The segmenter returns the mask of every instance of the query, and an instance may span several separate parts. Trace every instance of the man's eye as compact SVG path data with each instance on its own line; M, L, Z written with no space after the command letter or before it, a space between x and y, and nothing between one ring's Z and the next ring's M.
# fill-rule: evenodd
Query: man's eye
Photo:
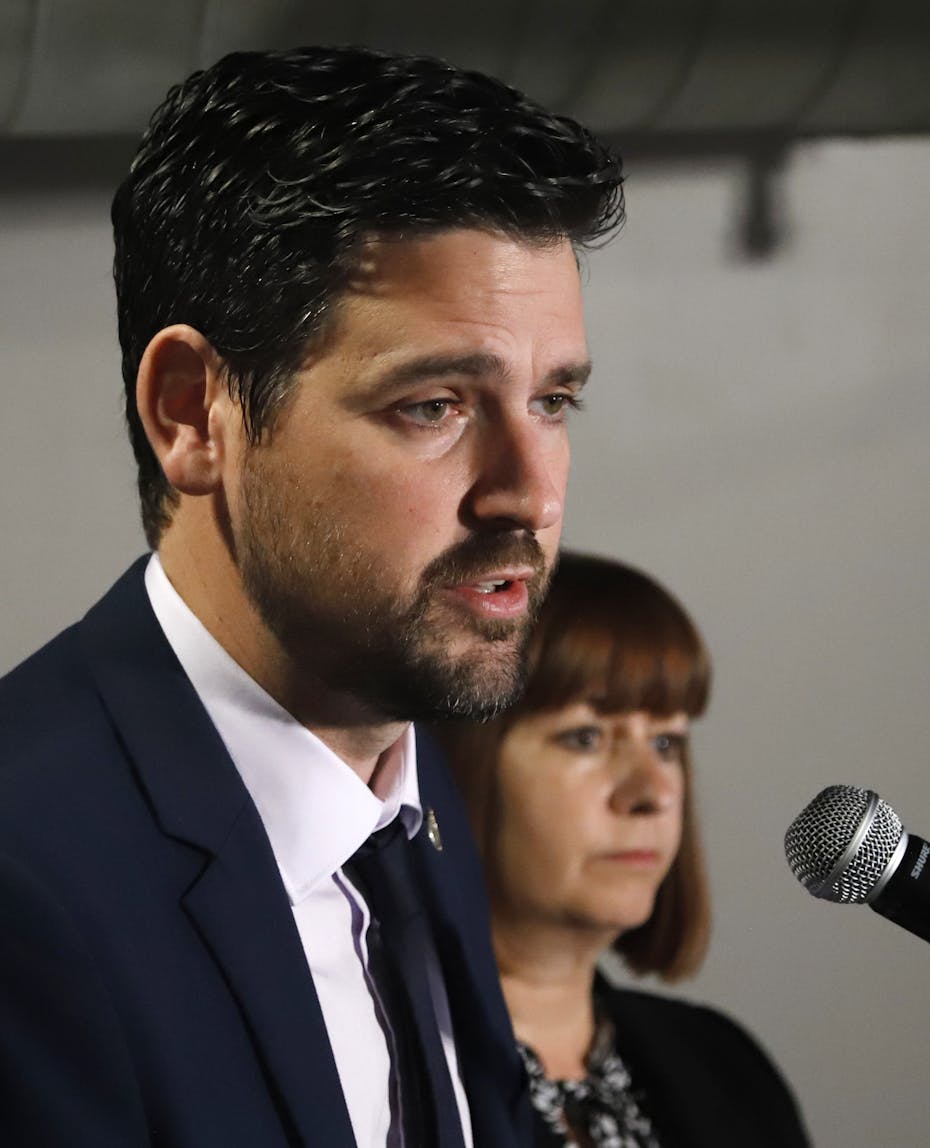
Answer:
M664 761L679 763L683 761L687 738L681 734L671 733L660 733L653 738L653 746L658 757Z
M556 737L556 741L562 746L570 750L578 752L586 752L596 750L601 744L603 735L601 730L596 726L582 726L560 732Z
M579 397L563 392L558 392L543 396L538 401L539 410L548 418L560 422L569 409L574 410L582 410L582 401Z
M417 422L425 424L439 424L445 422L454 406L451 399L432 399L402 407L401 409L403 414Z

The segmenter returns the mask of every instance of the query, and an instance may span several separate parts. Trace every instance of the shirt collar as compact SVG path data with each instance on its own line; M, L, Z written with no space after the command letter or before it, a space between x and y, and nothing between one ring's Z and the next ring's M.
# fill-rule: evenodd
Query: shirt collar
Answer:
M168 641L218 731L262 819L289 898L294 905L306 897L318 883L340 868L372 832L400 816L410 838L419 830L423 818L418 786L415 737L412 724L384 754L372 790L324 743L301 724L239 666L196 617L168 580L156 553L146 567L145 584L155 615Z

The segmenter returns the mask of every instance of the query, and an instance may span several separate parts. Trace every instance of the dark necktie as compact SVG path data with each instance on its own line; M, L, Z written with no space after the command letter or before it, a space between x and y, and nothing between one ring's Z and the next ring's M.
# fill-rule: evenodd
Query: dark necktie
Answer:
M367 900L373 918L367 935L370 969L387 1012L397 1051L405 1148L465 1148L457 1105L438 1028L430 989L426 958L430 938L411 868L411 847L399 816L388 826L372 834L345 866L350 878L358 884Z

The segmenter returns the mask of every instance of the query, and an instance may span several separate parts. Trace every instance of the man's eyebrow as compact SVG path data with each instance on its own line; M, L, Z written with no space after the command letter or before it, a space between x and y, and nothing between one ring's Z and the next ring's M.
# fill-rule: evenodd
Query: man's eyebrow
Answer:
M547 375L545 381L552 384L573 385L580 390L587 382L592 372L593 366L592 361L588 359L574 364L569 364L556 368Z
M371 389L378 392L426 380L436 380L452 377L506 377L511 373L507 363L499 356L490 352L472 352L465 354L432 354L413 359L389 369L375 380ZM592 370L592 362L586 359L575 363L566 363L553 368L544 378L543 385L574 385L580 389L585 384Z

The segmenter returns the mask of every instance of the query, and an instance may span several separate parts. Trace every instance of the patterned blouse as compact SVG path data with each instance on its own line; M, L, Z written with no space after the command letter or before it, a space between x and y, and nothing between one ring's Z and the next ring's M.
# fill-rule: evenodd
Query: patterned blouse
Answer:
M628 1069L614 1048L614 1030L610 1021L601 1019L587 1063L588 1074L584 1080L554 1081L546 1077L539 1057L527 1046L517 1043L529 1076L531 1100L545 1130L537 1141L539 1148L662 1148L649 1118L642 1108L642 1095L634 1089Z

